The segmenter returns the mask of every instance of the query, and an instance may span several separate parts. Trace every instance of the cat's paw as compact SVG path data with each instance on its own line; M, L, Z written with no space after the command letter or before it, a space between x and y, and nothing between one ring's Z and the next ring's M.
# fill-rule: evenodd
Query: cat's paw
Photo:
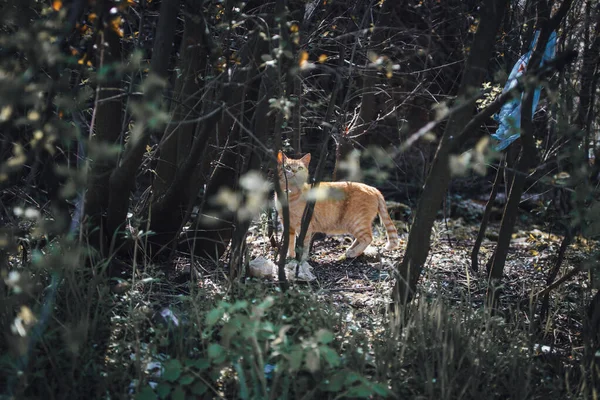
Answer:
M347 260L348 258L346 254L343 254L339 256L336 260L338 262L342 262Z
M357 251L353 249L348 249L345 254L346 258L355 258L361 255L362 253L363 252L358 253Z
M379 250L377 247L369 245L363 252L362 255L363 255L367 258L376 258L380 255Z
M398 248L400 243L398 242L388 242L384 248L387 252L388 251Z

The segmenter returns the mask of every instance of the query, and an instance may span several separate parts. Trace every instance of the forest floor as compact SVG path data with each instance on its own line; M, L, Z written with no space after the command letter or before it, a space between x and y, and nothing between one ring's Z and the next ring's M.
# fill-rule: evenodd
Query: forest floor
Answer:
M408 217L395 217L401 240L398 249L384 252L385 234L379 222L375 224L373 244L365 254L355 259L346 259L344 254L351 241L351 236L331 236L315 240L309 261L316 279L310 282L295 281L287 296L281 293L278 283L272 280L245 277L242 285L230 281L226 253L219 262L203 260L180 253L171 265L148 263L133 268L122 262L128 274L112 279L112 295L98 297L108 319L93 320L90 326L110 326L110 335L106 339L104 329L94 332L99 351L92 347L87 357L96 352L102 356L93 367L103 371L109 390L132 394L141 382L159 379L155 372L162 364L179 366L179 362L166 360L205 357L200 361L212 362L199 350L222 341L221 323L234 313L223 316L229 308L244 303L244 311L238 312L236 321L253 320L256 305L268 298L279 300L264 323L285 332L291 326L293 342L304 343L323 330L329 330L338 340L335 349L346 363L340 373L356 370L393 388L415 394L430 391L428 398L440 398L436 379L446 379L453 384L447 392L471 390L474 398L482 398L490 381L489 370L501 368L514 382L489 398L512 398L525 383L536 396L571 393L570 386L579 384L578 363L584 354L583 317L590 300L587 275L583 271L551 292L549 318L539 324L539 302L532 307L530 296L546 288L548 272L554 267L563 236L549 232L549 223L523 211L512 238L504 273L499 315L487 318L484 306L487 279L485 264L493 252L499 229L498 212L489 225L480 252L478 273L470 269L471 250L479 229L481 204L464 200L448 208L450 218L439 218L434 225L429 256L418 285L412 316L412 334L394 335L394 321L386 315L394 282L394 272L405 253ZM267 237L266 224L257 221L249 230L247 239L249 260L262 257L275 261L276 254ZM577 236L566 252L559 277L587 260L596 250L597 243ZM229 371L224 377L210 377L218 388L210 389L224 397L239 390L233 373L214 360L216 373ZM55 371L55 380L68 382L58 365L65 360L48 346L48 371ZM88 287L75 273L64 286L66 300L71 298L73 288ZM441 368L452 357L460 361L456 370ZM66 313L73 304L65 303L61 311L68 322L74 317ZM366 355L363 362L355 356L364 348L369 352L368 369ZM243 355L244 346L232 346L231 354ZM222 315L222 322L206 327L216 315ZM521 364L525 356L542 363ZM265 359L279 359L271 348ZM418 311L430 312L425 319L418 319ZM188 384L167 381L169 388ZM54 335L51 339L63 344L62 336ZM245 332L240 332L238 339L243 342ZM434 379L426 374L435 371ZM527 375L521 372L529 365ZM554 371L554 362L561 367Z
M373 243L361 257L347 260L343 254L352 241L351 236L330 236L314 242L309 262L316 281L295 283L335 306L351 322L369 327L373 319L380 319L390 301L395 266L402 261L408 236L403 223L399 222L400 246L392 251L383 251L386 239L382 226L376 223ZM430 255L420 279L418 298L441 298L448 304L470 304L474 310L483 310L486 293L486 263L494 250L499 229L499 222L490 222L479 255L479 272L470 269L472 248L480 225L462 217L437 220L433 230ZM539 303L532 308L530 297L546 287L547 276L555 263L563 236L547 232L544 226L533 224L526 217L518 223L512 239L505 267L500 306L507 321L519 313L518 319L528 324L539 319ZM574 351L582 349L582 311L589 302L586 288L589 284L586 273L580 273L551 292L549 318L542 327L536 329L540 352L570 357ZM596 242L577 237L566 252L558 278L587 258L595 250ZM250 260L261 256L275 261L275 251L270 244L263 226L252 225L248 237ZM224 268L203 264L202 281L219 286L226 281ZM181 262L189 264L189 258L180 258ZM263 280L268 286L276 283ZM533 326L522 326L526 331Z

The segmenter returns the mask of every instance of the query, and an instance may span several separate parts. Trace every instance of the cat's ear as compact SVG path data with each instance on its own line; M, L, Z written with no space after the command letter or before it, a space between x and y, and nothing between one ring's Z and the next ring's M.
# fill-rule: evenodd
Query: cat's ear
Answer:
M277 155L277 160L279 164L282 164L285 157L285 156L282 151L279 151Z
M308 153L300 159L301 162L307 166L309 165L311 159L311 155L312 154Z

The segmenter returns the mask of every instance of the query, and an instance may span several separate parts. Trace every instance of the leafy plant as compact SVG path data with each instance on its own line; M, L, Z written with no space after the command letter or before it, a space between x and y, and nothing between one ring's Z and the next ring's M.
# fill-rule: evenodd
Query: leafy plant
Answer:
M268 296L255 304L243 299L232 303L222 301L205 315L202 337L209 339L219 337L219 342L207 341L206 347L195 358L170 359L162 365L157 377L148 377L151 383L141 389L135 398L140 399L192 398L206 394L217 394L221 388L243 399L260 398L271 398L296 393L297 397L304 393L312 393L317 396L335 393L357 398L367 398L373 395L389 396L387 386L372 382L366 377L344 365L341 357L333 346L335 338L332 332L326 329L319 329L307 338L290 335L291 325L275 323L268 318L268 312L276 303L275 297Z

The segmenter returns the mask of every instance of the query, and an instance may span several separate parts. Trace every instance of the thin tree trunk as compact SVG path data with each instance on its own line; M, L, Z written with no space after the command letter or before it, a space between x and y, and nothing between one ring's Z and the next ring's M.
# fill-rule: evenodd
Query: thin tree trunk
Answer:
M301 260L305 250L304 247L304 243L312 217L316 200L309 200L306 204L302 218L301 228L296 241L296 257L299 262ZM324 136L321 147L318 161L313 178L312 188L318 187L319 183L323 178L325 161L327 154L327 147L333 128L328 128L328 134ZM336 86L331 95L330 104L335 103L341 84L341 77L338 75ZM295 274L298 275L298 269ZM333 110L333 107L328 108ZM308 248L307 252L311 250ZM308 245L310 248L310 243Z
M427 258L429 251L431 230L436 216L451 178L449 163L450 150L454 144L454 140L461 132L473 115L474 107L470 106L462 108L450 117L442 137L421 197L417 209L415 219L410 231L406 252L403 261L398 267L398 276L392 295L395 304L404 304L412 299L416 289L417 282ZM507 4L507 0L486 0L482 6L482 11L479 26L466 64L458 94L457 103L464 102L471 91L483 82L487 65L493 49L497 32Z
M244 154L236 148L248 140L245 125L252 119L250 111L257 100L260 79L257 68L260 57L260 29L256 29L250 41L237 53L243 64L253 66L242 70L232 67L233 73L230 83L224 86L218 102L223 108L210 123L204 123L203 132L196 139L190 155L178 173L175 180L164 197L169 201L176 201L179 192L187 182L192 171L187 168L193 165L195 170L199 172L201 181L207 182L199 218L194 222L193 229L187 233L188 240L193 240L192 250L195 254L216 259L220 258L229 244L235 231L236 242L233 250L237 253L234 258L242 256L246 222L236 225L234 214L224 214L219 206L214 205L211 200L222 187L237 189L239 174L244 172L249 164L245 161ZM219 214L219 221L208 221L206 215ZM209 170L213 171L210 179L204 178ZM159 209L169 212L165 202ZM213 166L211 165L215 159L220 160Z
M505 151L506 158L505 167L503 172L504 178L504 187L505 201L507 201L509 194L510 188L514 178L515 174L515 168L521 148L520 144L521 140L518 137Z
M103 219L103 214L107 212L108 206L108 197L106 193L109 183L110 174L116 165L116 158L92 156L91 158L87 189L84 202L84 211L88 226L100 228L90 230L88 240L99 251L101 255L105 253L106 241ZM123 106L120 96L119 81L98 83L96 90L95 108L91 125L89 152L93 154L96 148L99 148L100 143L115 144L118 140L121 130L123 114ZM119 36L112 29L106 29L99 36L98 42L100 50L98 68L121 62L121 45ZM104 42L107 46L99 45Z
M296 257L299 262L304 254L304 243L313 214L315 203L314 199L307 201L303 214L301 225L296 242ZM318 161L313 178L312 187L317 187L323 176L326 157L328 153L327 148L332 134L333 128L328 128L328 132L323 138L319 155ZM324 121L329 122L332 118L335 107L340 100L338 95L342 86L342 78L339 72L336 76L336 84L333 91L332 91ZM345 57L344 54L343 46L340 46L340 54L339 67L342 68ZM298 275L299 269L299 263L295 274ZM310 252L310 242L308 243L309 248L305 251Z
M199 129L204 125L210 124L211 106L206 106L201 102L204 79L199 79L208 64L208 56L212 49L210 41L206 40L206 25L200 9L188 5L186 8L184 33L181 48L180 75L176 78L175 89L177 100L172 103L172 125L166 129L161 143L153 188L154 197L151 227L157 233L152 239L153 244L165 245L170 242L176 244L175 238L179 235L184 223L188 219L201 184L193 170L202 158L200 154L206 150L206 146L202 147L200 153L194 154L197 158L188 163L185 162L192 152L195 134L208 131ZM182 178L177 175L185 166L186 176ZM208 112L209 116L198 116L203 112ZM177 186L175 191L171 190L171 186Z
M344 161L348 155L354 148L353 141L364 142L364 137L372 131L376 122L377 115L382 111L382 105L378 100L377 92L375 87L378 80L378 72L365 69L361 91L361 102L357 119L350 130L346 131L341 130L336 136L336 159L333 174L333 180L345 180L346 176L339 169L340 162ZM370 44L372 48L385 42L385 36L388 32L388 27L390 23L394 1L387 1L383 3L377 16L376 27L370 41Z
M245 112L247 120L251 121L253 135L249 135L246 131L242 129L242 138L239 142L239 147L245 150L240 157L241 161L238 166L238 176L250 170L260 170L267 158L273 154L267 150L266 144L269 133L273 131L275 120L270 114L269 100L274 97L277 80L275 69L268 68L262 75L261 79L250 79L254 82L249 86L249 95L247 100L251 102L257 102L255 109L251 107ZM230 270L230 281L243 276L242 271L243 261L246 250L246 239L248 230L252 221L248 219L240 219L236 217L234 221L229 262ZM269 43L261 39L256 35L251 45L253 52L253 65L260 65L262 55L270 53ZM273 23L272 18L266 21L270 27ZM253 70L254 77L259 71ZM287 74L292 79L291 74Z
M587 315L584 321L584 328L585 350L584 357L585 363L585 367L589 368L592 387L598 387L600 377L600 373L598 373L599 363L597 353L600 349L600 290L598 290L588 305Z
M146 126L147 121L136 121L143 126L138 127L138 133L130 138L120 165L111 173L110 179L109 202L109 212L107 220L107 226L110 233L114 232L119 229L125 221L129 206L129 196L134 187L135 177L143 156L151 131L150 127ZM153 50L150 72L161 80L166 80L168 73L168 69L179 9L179 0L162 0L159 20ZM160 102L161 91L157 87L149 88L149 93L145 93L144 101L153 101Z
M492 310L496 309L500 293L499 288L514 226L518 215L518 207L525 187L527 172L535 163L538 156L533 137L532 108L533 98L536 82L528 86L523 97L521 112L521 140L522 146L509 196L504 211L497 244L494 254L488 263L489 285L487 293L487 304ZM537 3L538 11L538 25L542 28L529 62L530 68L536 68L542 59L548 39L551 33L558 25L570 7L571 0L565 0L554 17L550 20L550 8L547 1L541 0Z
M205 81L199 77L206 67L208 57L206 44L203 40L203 31L205 27L202 14L198 11L190 10L188 5L185 17L185 27L180 51L181 59L179 66L179 74L176 79L174 94L176 100L172 104L172 121L165 131L159 150L159 157L156 168L156 175L153 184L153 194L158 197L165 193L167 189L174 180L177 169L189 153L198 122L189 122L197 117L201 108L201 96Z
M496 196L497 195L506 160L506 154L504 154L497 171L486 207L482 217L479 230L471 254L471 268L474 272L478 272L479 269L478 264L478 257L482 242L485 234Z
M595 10L596 16L594 35L594 39L591 45L585 47L583 55L583 61L581 69L581 86L579 106L576 122L585 132L585 140L584 147L586 160L589 160L589 147L591 139L591 122L589 117L592 109L595 96L597 79L594 79L598 65L600 64L600 12L597 5ZM588 29L586 29L587 36L589 36L589 27L592 17L591 12L592 4L590 0L586 4L586 24ZM585 39L583 43L589 42Z
M512 184L503 214L497 245L494 254L488 261L487 268L489 278L488 299L488 306L495 308L500 294L498 286L502 277L504 264L507 256L513 229L518 215L518 208L523 191L526 183L527 171L531 164L530 160L535 158L535 153L531 154L523 148L521 155L518 159ZM521 136L531 134L526 127L527 123L524 119L522 114L521 125ZM527 109L526 103L524 99L523 104L523 110ZM531 111L529 111L529 118L531 122ZM529 110L531 110L531 100L529 103Z
M595 17L594 41L584 49L581 71L581 85L579 106L577 116L575 120L577 127L584 132L584 157L587 162L589 156L589 145L591 141L591 121L589 117L593 112L593 106L595 98L596 81L594 78L595 72L600 65L600 24L600 10L596 9L592 16L592 2L588 0L586 4L586 23L583 43L588 43L592 21ZM576 232L580 228L579 224L572 226L569 218L566 223L565 234L558 252L556 262L549 274L547 280L548 288L552 287L559 273L566 251L571 243ZM557 199L561 203L556 208L566 219L572 208L569 201L570 193L561 188ZM544 291L540 312L540 321L544 321L548 315L550 290ZM563 166L560 170L572 172L573 166L567 160L567 167ZM577 199L576 209L586 208L583 200Z
M571 243L573 239L573 233L572 229L568 226L567 231L562 241L557 255L557 259L554 265L547 278L546 282L548 286L552 285L558 275L561 266L564 259L565 254L568 247ZM549 308L549 291L543 295L542 304L540 310L540 322L543 322L546 318Z

